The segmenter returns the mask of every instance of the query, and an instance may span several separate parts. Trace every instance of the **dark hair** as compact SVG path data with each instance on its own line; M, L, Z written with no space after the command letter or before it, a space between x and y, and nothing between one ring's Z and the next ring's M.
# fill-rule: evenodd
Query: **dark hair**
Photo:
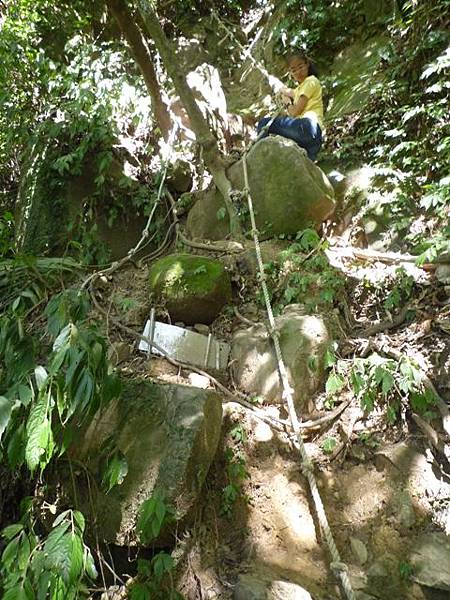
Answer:
M308 76L313 75L317 77L319 76L319 72L316 66L307 55L304 51L300 50L291 53L285 56L285 59L288 64L295 58L308 62Z

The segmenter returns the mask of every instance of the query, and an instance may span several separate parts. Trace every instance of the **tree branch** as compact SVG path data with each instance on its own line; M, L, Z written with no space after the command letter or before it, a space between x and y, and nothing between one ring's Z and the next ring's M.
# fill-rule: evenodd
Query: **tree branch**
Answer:
M241 230L236 211L232 202L231 195L232 187L225 170L226 166L215 139L199 107L196 102L193 94L186 81L185 75L181 72L176 54L169 41L166 37L162 29L159 18L153 9L149 0L138 0L138 6L144 23L149 35L153 40L163 61L166 70L173 82L176 90L187 112L198 143L202 147L204 161L213 178L215 185L223 195L230 221L230 230L232 234L239 234Z
M133 56L142 73L146 86L152 101L154 115L163 136L167 141L171 127L171 119L167 108L162 99L159 85L150 52L138 27L130 15L125 0L106 0L108 8L118 24L122 33L127 41Z

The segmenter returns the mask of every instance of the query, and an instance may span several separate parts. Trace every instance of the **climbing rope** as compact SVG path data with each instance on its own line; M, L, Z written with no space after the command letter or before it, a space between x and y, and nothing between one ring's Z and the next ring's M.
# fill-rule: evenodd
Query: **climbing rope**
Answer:
M252 200L250 192L246 158L248 150L243 157L244 185L243 195L247 200L251 222L251 231L255 247L259 273L269 324L269 333L273 341L279 373L283 391L282 397L285 401L288 409L288 413L297 442L300 454L303 473L308 481L321 531L326 541L332 560L330 567L336 577L340 582L348 600L356 600L348 575L348 568L342 561L331 531L315 477L313 464L308 455L301 434L301 428L294 404L293 395L294 390L289 383L288 376L279 341L279 333L276 329L275 322L267 285L261 253Z

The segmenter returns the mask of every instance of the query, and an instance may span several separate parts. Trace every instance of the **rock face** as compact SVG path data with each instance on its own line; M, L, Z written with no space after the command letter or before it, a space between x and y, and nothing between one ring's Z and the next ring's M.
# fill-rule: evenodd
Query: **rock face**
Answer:
M384 34L367 40L356 41L336 55L331 70L336 79L336 84L333 88L333 94L327 109L327 119L335 119L364 108L370 96L371 90L375 84L383 80L382 74L377 72L377 67L381 61L383 52L387 42ZM379 17L381 13L380 3L376 3L376 9Z
M411 563L414 568L412 578L421 585L441 590L450 591L450 538L442 533L424 533L419 537L414 545L413 553L411 557Z
M21 253L61 255L65 253L68 244L74 237L74 233L83 217L83 207L88 199L98 191L95 181L97 175L92 164L87 161L82 167L82 173L57 180L50 179L48 164L52 162L49 158L49 141L41 142L37 141L29 149L25 157L15 211L16 223L16 248ZM97 248L101 243L111 259L116 260L124 256L139 240L147 221L142 211L136 209L125 211L115 206L117 217L110 223L109 208L102 197L89 224L95 231L95 240ZM114 158L106 177L115 186L124 173L124 164ZM130 179L130 184L137 192L139 184Z
M187 324L194 324L198 323L209 324L215 319L220 311L231 299L231 282L223 264L208 257L174 254L163 258L155 262L151 267L149 277L152 294L159 300L164 303L173 321L181 321Z
M114 440L115 448L125 456L129 468L122 484L112 488L108 494L103 493L99 486L90 486L94 494L94 516L87 497L83 508L87 514L95 517L100 538L121 545L137 543L135 527L138 511L143 502L151 497L156 490L164 492L167 504L176 509L178 519L183 519L195 503L217 448L221 428L222 410L221 398L213 392L185 386L167 385L158 385L143 381L127 383L120 400L110 405L103 414L94 420L74 447L75 457L86 464L91 473L101 473L101 458L102 450L109 439ZM79 498L83 493L77 490Z
M312 224L321 224L334 210L334 195L333 188L320 168L307 158L306 152L293 141L277 136L270 136L256 143L247 155L247 165L250 188L255 211L256 224L260 233L260 239L266 239L282 234L293 234ZM221 196L214 188L201 195L188 215L187 229L191 237L217 240L223 239L229 231L227 217L223 218L224 203ZM229 167L228 176L234 189L241 191L244 187L243 165L241 160Z
M332 339L332 324L322 316L305 315L302 305L289 305L282 315L275 318L276 328L280 335L280 345L288 373L290 384L294 389L294 401L303 414L310 412L313 408L311 398L318 389L322 381L324 373L324 358L326 350ZM248 393L262 396L267 403L282 404L282 393L273 346L264 325L256 325L246 329L237 331L233 337L231 359L234 359L233 368L234 379L239 388Z

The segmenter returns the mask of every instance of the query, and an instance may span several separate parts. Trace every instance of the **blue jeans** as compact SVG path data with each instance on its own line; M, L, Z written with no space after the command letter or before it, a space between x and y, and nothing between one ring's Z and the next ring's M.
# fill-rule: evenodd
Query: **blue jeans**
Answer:
M261 137L266 137L269 133L280 135L286 138L291 139L307 151L308 156L311 160L315 160L322 144L322 134L321 129L318 123L308 118L295 118L288 116L279 116L274 119L267 132ZM258 135L262 129L271 119L270 117L265 117L257 123L257 131Z

